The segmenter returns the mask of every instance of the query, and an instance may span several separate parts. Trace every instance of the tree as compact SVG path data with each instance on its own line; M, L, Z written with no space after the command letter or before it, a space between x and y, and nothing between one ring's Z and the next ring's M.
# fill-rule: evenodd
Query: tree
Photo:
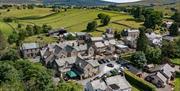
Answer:
M8 40L9 44L18 43L19 39L19 37L18 33L14 31L11 35L8 36Z
M103 24L104 26L109 24L110 20L111 19L109 15L106 15L105 17L101 19L102 26Z
M28 5L27 8L30 9L34 9L34 6L32 5Z
M75 40L77 38L71 34L69 34L64 38L67 40Z
M13 22L13 18L9 17L6 17L2 19L4 20L2 21L7 22Z
M87 26L87 31L95 31L97 27L97 22L95 21L91 21L93 22L89 22Z
M147 13L151 13L149 14L150 15L146 14L144 25L146 28L151 28L155 29L156 24L157 25L160 26L162 23L163 16L162 12L156 11L152 11Z
M145 34L145 28L141 27L143 28L139 28L140 32L139 36L137 40L137 46L136 50L139 51L147 52L146 51L146 50L148 46L149 45L147 36Z
M17 70L19 70L19 72L22 72L20 74L22 78L22 81L25 85L26 90L29 91L49 91L53 89L52 77L52 73L50 72L44 67L40 64L35 64L31 63L27 60L20 60L16 62L15 61L14 65Z
M6 48L7 43L5 38L4 35L0 29L0 51Z
M0 72L0 89L3 91L23 91L24 87L23 89L23 84L21 83L20 76L18 72L13 66L9 64L4 62L0 62L0 69L1 67Z
M30 36L34 35L33 26L31 25L27 25L26 28L26 30L28 34L28 36Z
M137 8L133 11L134 13L133 14L135 15L132 15L136 18L140 18L142 16L143 10L141 7L135 7Z
M107 17L107 15L103 13L99 13L101 14L98 14L98 18L101 19L103 19L106 15Z
M15 61L20 58L20 56L17 50L13 49L9 49L2 57L1 60L8 60Z
M165 39L162 43L162 47L161 48L163 57L175 58L178 53L176 52L179 50L177 45L176 42L172 41L173 42L165 41Z
M44 24L43 24L42 28L44 33L48 33L48 31L52 29L52 27L48 25Z
M114 38L118 39L119 41L121 38L121 33L116 31L114 33Z
M42 27L38 26L39 25L34 25L33 28L34 34L38 34L42 33Z
M161 63L161 59L162 53L160 48L155 48L148 46L146 51L145 54L146 58L148 61L148 63L152 63L157 64Z
M170 26L169 31L170 35L173 36L178 36L179 34L179 27L178 23L174 23Z
M176 11L174 15L171 16L173 17L171 17L175 22L180 23L180 11Z
M132 63L138 67L142 68L145 64L146 66L147 61L144 53L140 51L135 52L133 55L132 55L130 60L131 60Z

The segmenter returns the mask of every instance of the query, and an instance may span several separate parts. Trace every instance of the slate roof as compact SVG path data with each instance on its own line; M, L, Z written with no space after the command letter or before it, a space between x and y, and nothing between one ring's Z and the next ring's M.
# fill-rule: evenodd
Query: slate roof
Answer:
M93 42L99 41L103 41L103 38L101 37L91 37L91 41L95 41Z
M68 58L63 58L55 59L55 63L56 62L58 66L62 66L67 62L69 64L73 64L78 60L82 60L78 57L66 57Z
M125 77L122 77L123 76L117 75L117 76L110 77L105 80L107 84L108 85L110 86L111 85L111 87L112 87L112 85L114 85L113 87L116 87L111 89L112 89L116 90L117 89L117 86L119 87L119 89L122 89L123 90L123 89L128 89L128 88L131 88L131 85L126 80ZM114 85L114 84L116 84ZM117 85L115 86L115 85Z
M104 43L100 42L95 42L95 46L98 48L100 48L105 47Z
M163 76L165 75L163 75L159 72L156 73L156 74L159 79L161 79L165 84L167 80L167 78Z
M96 91L97 90L99 90L102 91L100 90L105 91L107 89L107 85L104 83L106 82L104 82L100 79L96 80L95 80L91 82L88 83L91 84L92 88Z
M94 67L98 67L100 65L97 60L86 60L88 63Z
M22 50L31 49L39 48L39 44L35 43L23 43L22 46Z
M85 45L74 46L74 48L78 51L86 51L88 48L87 44L83 44Z
M122 90L127 89L131 89L131 85L126 81L125 77L119 76L121 75L117 75L115 76L109 77L104 80L104 81L100 79L94 80L88 83L89 84L90 84L95 91L97 90L101 90L104 91L108 88L110 87L111 89L116 90L120 90L118 89Z

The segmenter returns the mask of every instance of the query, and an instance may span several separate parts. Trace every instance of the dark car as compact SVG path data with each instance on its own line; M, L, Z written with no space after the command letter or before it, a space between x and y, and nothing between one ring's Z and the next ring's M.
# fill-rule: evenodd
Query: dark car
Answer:
M114 65L110 63L111 64L107 64L108 67L114 67Z

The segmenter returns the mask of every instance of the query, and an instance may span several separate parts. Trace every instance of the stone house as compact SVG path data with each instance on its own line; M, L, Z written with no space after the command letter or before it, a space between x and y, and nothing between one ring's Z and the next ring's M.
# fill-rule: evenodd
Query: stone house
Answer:
M163 86L166 84L168 84L173 78L174 80L175 73L175 69L168 64L162 64L164 65L159 65L155 67L155 68L151 70L151 74L147 76L150 78L153 78L153 81L155 78L156 81L154 81L154 85L155 84L158 84L159 86L160 82L161 82L162 85L162 82L161 81L158 81L159 79L160 78L156 78L161 75L162 75L163 75L163 77L161 76L161 79L160 80L164 81L163 82ZM163 79L166 78L166 80ZM155 83L155 82L156 82L158 83Z
M168 81L168 79L163 75L159 72L155 72L150 74L145 78L145 79L150 82L154 84L155 85L160 88L161 87L165 87Z
M52 61L56 59L57 58L66 58L68 54L67 53L63 48L61 48L63 47L58 44L52 44L48 45L41 49L40 52L42 63L46 65L47 67L49 64L50 68L51 66Z
M76 60L75 64L74 65L73 70L78 74L81 79L91 77L95 75L99 72L99 64L97 60Z
M136 48L137 39L139 35L140 31L139 30L131 29L127 29L125 30L124 31L124 35L125 35L124 39L123 39L125 44L129 46L131 48Z
M54 70L55 68L56 74L58 74L62 76L64 74L66 74L66 72L70 71L74 64L77 60L84 60L79 57L75 56L74 57L60 58L53 60L53 64L52 62L53 66L52 64L53 68Z
M23 57L28 58L34 58L40 55L39 54L40 47L38 43L23 43L20 48L20 52L22 53Z
M101 78L96 80L93 80L87 83L86 86L87 87L86 91L131 91L131 87L132 88L130 84L126 81L125 77L119 75L115 75L117 76L108 77L104 79Z
M146 35L149 40L149 41L152 45L161 46L162 40L162 36L154 33L147 33L144 35Z

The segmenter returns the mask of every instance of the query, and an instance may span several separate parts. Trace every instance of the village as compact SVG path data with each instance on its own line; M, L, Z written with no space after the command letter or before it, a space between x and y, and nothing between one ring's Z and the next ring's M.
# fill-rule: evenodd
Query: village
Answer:
M107 28L105 32L101 37L92 37L92 35L86 32L77 32L73 33L68 31L64 29L55 30L47 32L47 36L58 38L58 42L50 44L44 45L37 43L23 43L20 49L22 55L26 58L31 59L35 62L40 62L46 67L55 71L53 79L57 83L62 79L66 80L64 81L72 80L76 81L84 86L84 91L132 91L132 87L126 79L125 74L126 76L125 70L135 75L139 78L151 83L159 89L158 91L172 91L174 87L172 82L176 76L175 71L180 71L180 68L179 68L168 62L160 64L153 64L143 63L143 69L133 65L130 61L122 58L122 55L136 52L137 42L137 38L139 37L140 31L139 29L126 29L123 31L124 35L120 40L116 39L114 33L113 29ZM163 40L170 41L174 41L174 37L167 34L162 35L152 32L150 33L145 33L146 36L151 45L156 46L161 48ZM68 40L69 35L74 38L72 40ZM167 21L167 28L169 26L168 24L173 24L168 22Z

